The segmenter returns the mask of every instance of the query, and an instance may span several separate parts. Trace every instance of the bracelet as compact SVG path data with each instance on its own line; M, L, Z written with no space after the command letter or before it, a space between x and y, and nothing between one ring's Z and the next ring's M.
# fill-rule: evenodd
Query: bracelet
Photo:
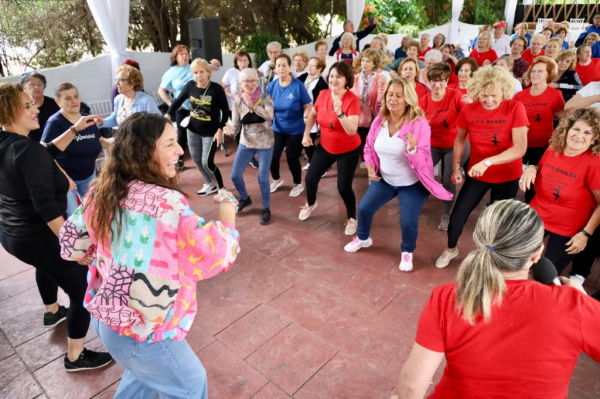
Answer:
M237 211L237 207L239 204L238 200L232 195L234 194L228 194L224 195L221 193L219 193L218 200L219 204L220 204L225 201L228 202L229 202L235 206L236 208L236 213Z
M75 135L79 134L79 131L73 126L72 126L68 129Z
M582 229L581 232L585 236L589 239L593 238L591 237L593 236L584 229Z

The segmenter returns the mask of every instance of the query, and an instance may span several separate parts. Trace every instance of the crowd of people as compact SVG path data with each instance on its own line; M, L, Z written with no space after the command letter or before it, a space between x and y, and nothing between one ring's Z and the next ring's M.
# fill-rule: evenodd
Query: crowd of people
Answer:
M560 274L572 263L570 275L563 283L580 289L600 252L600 78L600 17L597 13L588 29L573 43L567 42L568 26L552 23L532 35L522 23L509 38L504 21L482 27L468 54L441 35L422 34L419 41L405 36L399 49L387 49L387 37L379 34L361 49L359 43L378 26L375 18L359 33L349 20L330 50L326 41L317 41L313 58L303 51L284 53L279 42L267 44L268 60L254 70L250 53L240 49L220 83L210 77L221 65L215 60L191 59L188 46L176 45L158 91L166 106L160 110L153 97L144 92L143 74L135 61L128 60L117 70L113 113L108 118L90 114L74 84L62 83L54 89L54 98L44 96L46 78L36 71L22 75L21 84L0 84L0 242L8 253L36 268L36 282L46 309L43 323L51 327L67 319L69 346L63 362L68 372L104 367L114 359L126 369L115 397L132 397L147 389L167 397L207 397L206 372L185 339L196 313L196 283L231 268L239 251L235 214L252 205L243 177L248 165L257 168L262 204L260 225L271 224L271 196L285 184L279 169L283 152L293 179L289 197L307 196L297 218L307 220L318 204L319 182L337 164L337 188L346 211L344 234L354 238L342 249L351 253L374 245L370 235L374 214L397 195L400 209L400 271L411 272L417 244L421 211L430 194L440 202L438 230L447 231L447 244L434 266L445 269L458 254L462 231L481 200L488 200L474 233L477 249L466 257L459 269L457 283L436 289L423 313L412 352L402 372L398 388L400 397L410 390L424 393L444 354L449 366L433 397L493 396L510 366L489 368L479 353L505 332L512 308L521 306L522 339L530 333L526 321L543 317L546 326L562 325L566 332L557 340L545 337L541 344L569 342L568 367L538 370L535 384L519 384L511 388L515 396L528 397L533 392L564 393L577 355L584 351L600 362L600 342L589 337L599 328L600 305L576 290L544 287L528 281L529 269L544 255ZM203 182L196 194L221 204L217 222L207 222L191 210L178 182L187 148ZM230 177L238 197L230 192L214 157L227 135L239 140ZM82 346L91 318L93 327L109 353L91 351ZM352 181L366 173L370 185L358 204ZM551 304L558 301L563 306L576 306L581 315L559 316ZM63 288L72 302L68 309L57 304L57 287ZM109 154L97 176L96 159L104 147ZM564 375L552 385L542 385L557 374ZM484 325L491 320L496 329L493 336ZM114 136L105 131L118 126ZM524 201L514 201L522 190Z

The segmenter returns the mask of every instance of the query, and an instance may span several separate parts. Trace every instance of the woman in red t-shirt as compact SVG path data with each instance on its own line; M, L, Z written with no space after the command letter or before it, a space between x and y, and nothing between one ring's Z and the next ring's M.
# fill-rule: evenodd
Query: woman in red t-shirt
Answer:
M477 223L473 236L476 247L463 261L458 271L456 283L446 284L435 288L420 317L414 346L400 373L398 384L398 397L424 398L437 369L444 358L448 361L443 376L428 399L490 398L535 398L562 399L567 397L569 382L579 355L584 352L600 363L600 302L586 295L581 285L564 277L560 281L569 287L551 285L547 286L528 279L530 269L540 258L543 250L544 224L532 208L520 201L508 200L495 203L484 210Z
M520 180L520 188L524 191L534 185L536 192L531 205L538 213L544 223L546 233L549 237L545 256L553 262L559 274L565 269L574 257L586 247L588 240L600 223L600 148L600 111L593 109L579 109L561 122L550 138L551 145L546 151L538 164L526 168Z
M472 50L469 56L470 57L475 59L479 67L493 63L498 57L496 52L492 48L493 44L491 32L487 31L483 31L479 36L477 40L477 49Z
M531 81L531 86L516 94L514 99L522 102L525 107L529 123L529 129L527 135L527 150L523 158L523 165L537 165L548 147L548 143L554 129L554 117L561 119L567 116L564 110L565 103L561 92L549 85L557 74L558 67L554 60L544 56L534 59L526 74L527 79ZM530 203L534 196L535 191L531 189L525 193L525 203Z
M591 46L587 45L583 45L578 48L576 52L578 60L575 69L579 76L581 81L584 86L591 82L594 82L600 80L600 59L592 58L592 50Z
M319 125L321 132L321 138L315 149L305 180L307 197L307 202L302 208L299 215L299 220L306 220L317 206L317 192L320 179L334 163L338 163L338 191L344 202L347 212L348 221L345 230L345 235L355 235L357 226L356 213L356 199L352 186L354 174L359 161L361 139L357 133L360 111L360 100L351 90L354 83L354 75L351 67L342 61L332 65L328 77L329 89L322 90L311 111L308 116L302 144L306 147L314 145L310 136L310 131L315 122Z
M518 190L518 180L522 173L522 158L527 148L527 117L523 104L512 99L514 87L514 78L507 70L498 67L486 66L477 71L469 84L469 95L475 103L465 105L459 114L456 124L458 129L453 151L453 165L452 180L455 185L463 182L462 158L468 135L470 143L470 156L463 187L459 193L450 217L448 232L448 246L436 261L436 267L441 268L448 266L449 262L459 254L457 243L470 214L490 189L492 200L498 200L514 198Z
M428 71L428 79L431 85L432 91L419 100L419 106L423 111L431 128L431 155L434 166L442 159L441 166L442 183L445 189L455 195L456 189L451 180L452 170L453 148L457 133L456 120L463 106L461 93L455 90L447 88L448 80L451 70L447 63L439 63L430 67ZM451 211L454 201L454 197L449 200L443 201L443 210L438 229L447 230ZM468 151L464 151L463 159L468 159Z
M457 63L455 68L455 72L458 77L458 83L453 85L449 84L448 87L452 89L456 90L461 93L463 103L472 103L471 98L467 94L467 85L473 75L479 68L476 62L473 58L468 57L462 59Z
M543 34L536 34L532 36L530 43L530 48L526 49L521 55L523 59L527 62L530 67L534 59L545 54L543 47L546 45L547 39Z
M417 60L411 57L407 57L400 63L399 70L400 76L410 82L414 82L415 86L415 90L419 99L426 95L429 91L429 89L419 81L420 69Z

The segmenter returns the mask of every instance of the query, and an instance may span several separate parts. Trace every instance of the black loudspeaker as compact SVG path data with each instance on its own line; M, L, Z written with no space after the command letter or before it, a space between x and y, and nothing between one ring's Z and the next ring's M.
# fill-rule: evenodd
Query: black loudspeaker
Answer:
M222 63L221 39L219 19L215 16L210 18L206 18L192 19L188 20L188 24L190 37L190 42L191 56L192 60L196 58L202 58L210 62L211 59L218 59Z

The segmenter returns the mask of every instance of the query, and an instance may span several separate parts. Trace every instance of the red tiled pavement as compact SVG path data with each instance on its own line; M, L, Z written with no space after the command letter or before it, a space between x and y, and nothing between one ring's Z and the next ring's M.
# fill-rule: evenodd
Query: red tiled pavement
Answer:
M342 248L351 238L344 235L345 211L337 192L335 166L320 184L317 208L307 221L298 221L298 211L305 201L305 193L296 199L288 196L291 179L286 162L282 160L282 177L287 183L271 196L272 222L269 226L260 226L260 196L256 170L248 168L245 175L248 190L254 204L236 216L241 235L241 255L231 271L198 284L198 314L187 340L205 366L209 380L210 399L349 398L389 399L400 369L411 349L419 315L433 287L453 280L460 262L474 246L469 238L482 205L474 212L459 243L461 254L447 269L438 270L432 265L444 246L446 234L436 229L440 216L441 202L430 198L423 208L413 272L404 274L398 270L400 234L398 225L399 211L397 202L391 201L374 217L373 246L354 254L346 254ZM51 331L42 327L43 306L37 291L33 269L11 257L0 246L0 398L20 399L37 398L61 399L112 398L123 370L116 363L106 369L72 375L64 371L62 360L66 347L66 329L64 323ZM571 383L569 399L600 398L600 365L583 354L577 364ZM190 194L191 208L208 219L217 217L217 206L208 198L199 198L194 195L201 185L200 176L189 159L180 184ZM216 158L228 186L234 188L229 179L235 148L229 141L230 158L219 153ZM367 188L366 171L358 169L354 186L359 201ZM600 288L600 268L597 264L587 281L589 289ZM92 348L102 347L91 329L86 339ZM59 303L68 304L67 296L60 294ZM441 377L441 367L435 380Z

